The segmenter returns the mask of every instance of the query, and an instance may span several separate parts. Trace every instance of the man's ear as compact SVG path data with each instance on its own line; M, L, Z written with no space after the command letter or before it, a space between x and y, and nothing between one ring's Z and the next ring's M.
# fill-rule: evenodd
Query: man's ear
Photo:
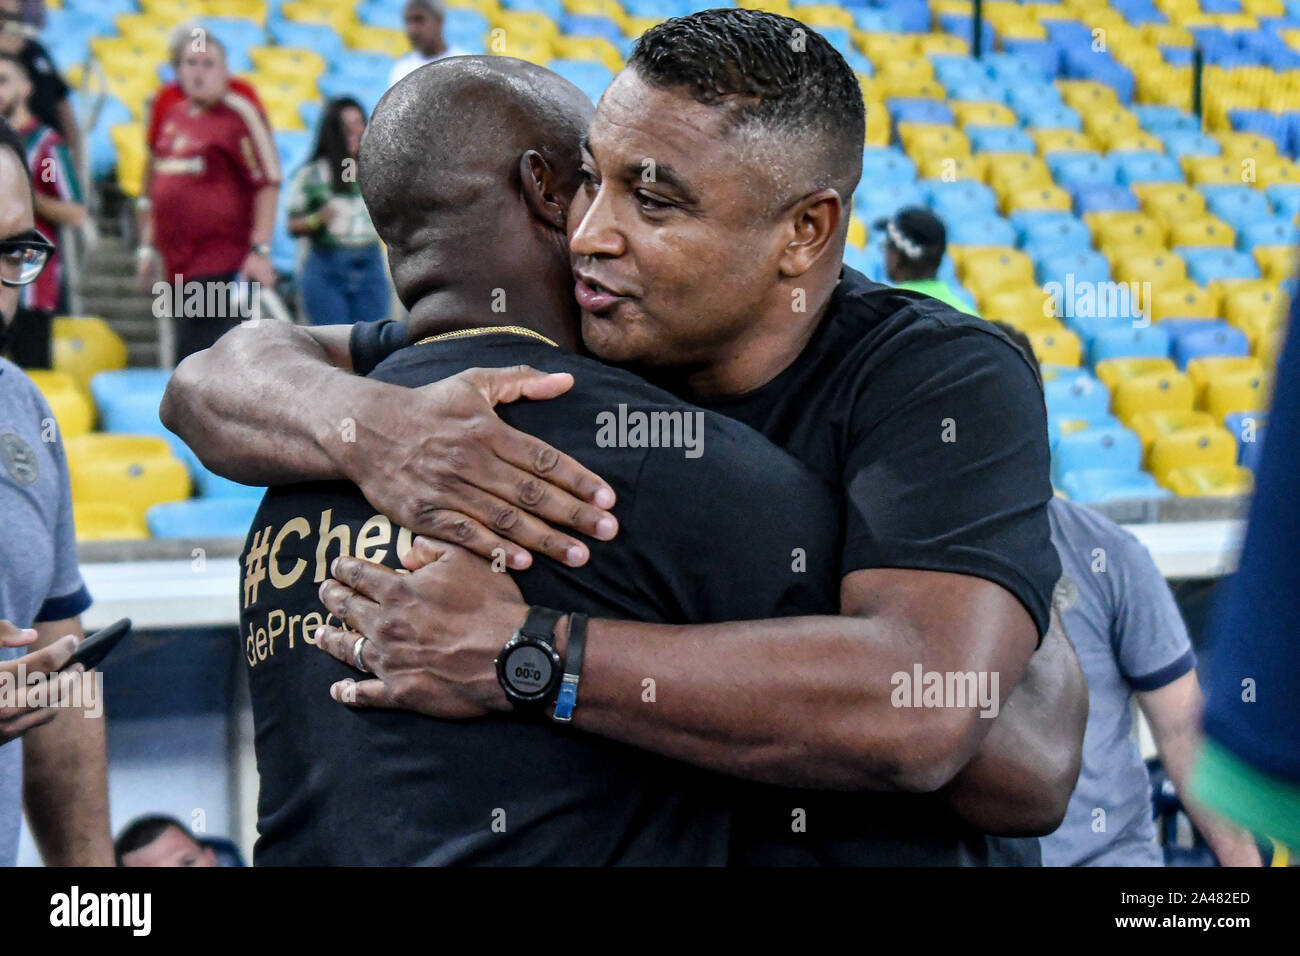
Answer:
M782 276L789 278L801 276L811 268L825 252L838 231L845 211L837 190L824 188L806 196L788 210L787 215L793 226L792 236L782 253L778 263Z
M561 189L556 172L537 150L527 150L520 156L519 167L523 196L530 213L549 226L562 232L566 230L569 194Z

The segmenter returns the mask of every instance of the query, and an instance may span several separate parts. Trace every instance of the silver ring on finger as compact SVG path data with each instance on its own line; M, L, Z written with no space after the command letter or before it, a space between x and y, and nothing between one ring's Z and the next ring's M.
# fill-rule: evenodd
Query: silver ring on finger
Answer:
M363 653L364 643L369 639L362 634L354 643L352 656L355 669L365 673L369 673L363 662Z

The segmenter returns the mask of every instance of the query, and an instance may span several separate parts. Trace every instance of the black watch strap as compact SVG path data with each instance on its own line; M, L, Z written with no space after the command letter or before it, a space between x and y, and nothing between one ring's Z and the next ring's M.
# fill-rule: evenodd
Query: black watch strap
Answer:
M556 643L555 636L555 629L564 612L553 609L537 606L531 606L523 624L518 633L541 640L554 648Z
M570 615L563 676L556 702L553 717L556 722L571 722L574 709L576 705L585 645L588 619L587 615L576 612Z

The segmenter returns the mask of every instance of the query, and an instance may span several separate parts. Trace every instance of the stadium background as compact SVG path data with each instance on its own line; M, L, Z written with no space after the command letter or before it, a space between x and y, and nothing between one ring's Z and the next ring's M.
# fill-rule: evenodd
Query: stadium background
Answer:
M825 34L859 74L868 111L863 177L855 196L845 262L883 281L882 245L868 224L906 205L926 205L946 223L950 246L940 272L984 317L1004 319L1028 333L1043 362L1057 490L1102 510L1139 535L1173 585L1198 647L1216 580L1230 569L1266 421L1270 382L1284 327L1300 228L1300 0L1069 0L1059 3L955 0L881 0L807 5L768 0L746 4L794 16ZM138 632L106 665L113 829L140 812L163 811L251 850L256 793L247 705L234 644L239 547L260 493L212 475L158 420L157 407L169 373L159 367L159 321L133 279L134 200L141 190L149 99L168 78L168 35L194 16L226 45L231 72L251 81L266 107L286 177L306 159L324 101L347 94L373 110L395 58L409 51L398 0L50 0L41 38L71 86L87 144L89 200L101 237L72 268L72 315L55 319L54 371L32 375L51 403L67 445L83 571L97 604L84 617L88 630L129 614ZM503 53L550 66L597 100L641 32L665 17L721 4L688 0L448 0L444 38L465 53ZM280 210L272 255L289 303L298 250ZM38 859L25 835L21 861Z

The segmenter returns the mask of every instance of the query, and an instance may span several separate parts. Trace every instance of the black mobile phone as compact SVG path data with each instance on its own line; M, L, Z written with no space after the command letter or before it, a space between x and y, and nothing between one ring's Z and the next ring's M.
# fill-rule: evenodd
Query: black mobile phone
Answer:
M88 671L97 666L130 630L132 621L128 618L123 618L85 638L61 670L67 670L80 662Z

